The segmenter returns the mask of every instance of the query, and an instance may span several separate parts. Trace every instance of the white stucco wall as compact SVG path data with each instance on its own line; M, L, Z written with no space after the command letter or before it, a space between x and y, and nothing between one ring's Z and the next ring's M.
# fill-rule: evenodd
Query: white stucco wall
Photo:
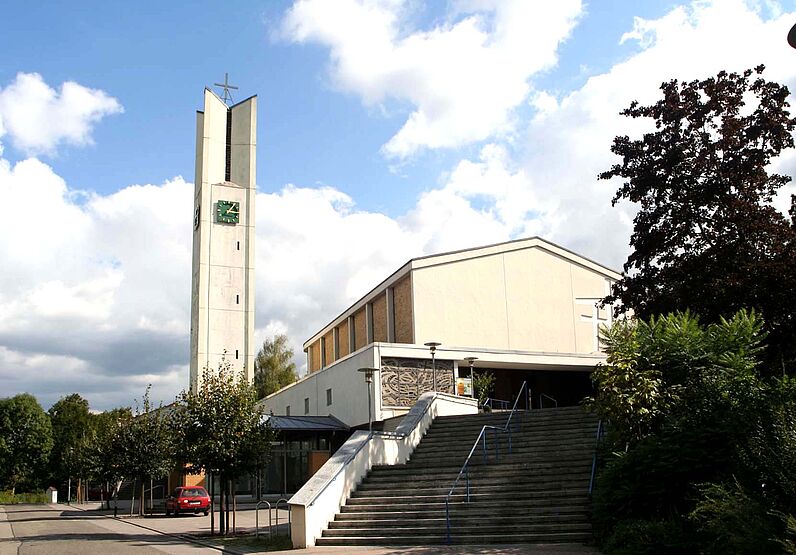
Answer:
M205 367L216 369L223 355L236 372L244 369L249 379L253 379L255 346L253 342L254 320L255 190L256 138L256 96L232 107L231 182L225 181L227 107L212 91L205 90L204 112L197 114L196 176L194 214L198 213L199 225L194 227L193 244L190 381L195 388ZM240 207L238 224L217 223L216 212L218 200L238 202Z
M468 259L430 259L429 265L412 270L415 342L439 341L443 344L481 348L560 353L594 353L595 348L592 312L594 303L608 293L610 278L594 268L576 263L545 248L535 247L495 253ZM605 310L601 315L607 323Z
M350 426L356 426L368 422L367 389L363 374L356 370L365 367L378 367L379 362L376 344L372 344L323 369L305 376L297 382L267 397L263 402L266 411L278 415L286 415L286 406L290 406L290 416L304 416L304 398L309 398L309 415L332 415ZM378 379L374 379L372 394L372 415L374 420L380 420L381 416L378 410ZM326 389L332 389L332 404L327 406Z

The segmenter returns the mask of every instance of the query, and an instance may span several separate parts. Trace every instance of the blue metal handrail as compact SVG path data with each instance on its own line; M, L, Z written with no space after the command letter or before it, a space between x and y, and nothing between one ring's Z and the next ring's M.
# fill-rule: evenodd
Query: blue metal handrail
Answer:
M595 447L593 455L591 470L589 486L588 493L590 497L592 495L596 471L598 449L601 438L604 431L603 422L601 418L598 423L597 433L596 434Z
M499 445L497 433L508 433L508 453L511 454L512 450L511 425L514 414L524 389L526 393L526 406L530 397L527 386L527 382L523 382L505 425L502 427L487 425L482 426L481 430L445 499L446 519L447 543L451 544L451 536L450 513L449 502L463 474L466 478L466 500L469 504L470 498L470 487L469 466L472 456L480 443L483 442L483 449L484 463L488 463L487 443L486 430L493 430L495 450L495 460L499 459Z

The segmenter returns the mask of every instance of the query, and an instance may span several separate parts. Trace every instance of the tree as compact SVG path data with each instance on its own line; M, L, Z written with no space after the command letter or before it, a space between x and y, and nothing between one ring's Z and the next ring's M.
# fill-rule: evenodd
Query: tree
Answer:
M715 77L687 82L670 81L660 85L664 97L648 107L635 101L621 114L634 118L652 118L656 129L637 139L617 135L611 150L623 160L598 176L602 179L621 178L625 180L612 201L628 200L639 205L630 244L633 250L624 266L625 276L616 284L606 302L621 301L618 311L630 310L645 320L653 315L689 309L711 323L742 308L753 308L761 312L767 321L769 354L779 360L781 372L785 365L793 367L796 350L796 250L796 197L792 197L790 220L771 205L774 195L791 177L767 172L767 165L784 150L794 146L793 132L796 120L790 116L787 87L762 79L763 65L740 74L721 72Z
M230 509L229 496L233 480L245 473L256 471L267 459L273 434L263 417L262 408L257 405L257 395L254 387L248 381L243 373L237 375L232 371L230 363L223 358L217 371L205 368L201 384L197 392L183 391L179 396L171 417L171 428L176 441L179 461L187 472L218 478L221 486L221 517L218 530L223 534L228 533ZM211 519L211 532L215 530Z
M162 407L154 409L149 399L149 387L147 387L141 407L137 406L133 418L126 418L124 414L119 415L116 433L109 432L109 460L103 463L105 471L113 478L118 479L122 476L138 480L140 485L140 495L139 514L144 515L144 499L145 483L149 480L159 478L169 473L174 467L174 445L167 410Z
M296 381L298 378L293 360L294 352L288 345L288 337L282 333L264 341L262 347L255 358L255 369L254 382L258 398L263 398Z
M20 394L10 398L0 399L0 487L9 488L13 494L18 486L39 486L43 480L43 473L53 444L51 424L46 414L35 398L29 394Z
M88 478L91 471L92 462L88 455L89 446L93 444L92 416L89 410L89 402L76 393L60 398L48 411L52 426L54 444L50 461L51 476L56 483L65 485L70 478L77 478L77 495L80 502L82 494L82 480Z
M126 455L126 447L121 446L120 430L129 424L133 417L132 410L128 407L115 409L98 414L94 416L95 439L90 448L91 455L95 463L95 473L97 478L107 485L112 486L107 502L110 509L110 498L117 496L123 480L128 476L124 467Z

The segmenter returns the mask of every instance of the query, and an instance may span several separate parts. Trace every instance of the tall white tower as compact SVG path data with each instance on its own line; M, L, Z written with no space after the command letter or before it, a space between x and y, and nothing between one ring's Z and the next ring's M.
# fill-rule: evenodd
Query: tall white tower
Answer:
M192 279L190 384L192 392L198 389L204 368L217 369L223 355L236 371L244 371L250 382L254 377L254 294L256 159L256 95L229 107L212 90L204 89L204 111L197 112L197 120Z

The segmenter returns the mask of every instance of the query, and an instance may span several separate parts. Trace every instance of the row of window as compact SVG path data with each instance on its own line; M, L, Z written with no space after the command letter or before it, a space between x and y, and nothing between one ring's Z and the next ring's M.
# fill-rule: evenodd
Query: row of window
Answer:
M331 387L326 390L326 406L331 406L333 401L333 396ZM304 397L304 415L309 415L310 411L310 401L309 397ZM291 416L291 410L290 405L287 405L285 411L285 416Z

